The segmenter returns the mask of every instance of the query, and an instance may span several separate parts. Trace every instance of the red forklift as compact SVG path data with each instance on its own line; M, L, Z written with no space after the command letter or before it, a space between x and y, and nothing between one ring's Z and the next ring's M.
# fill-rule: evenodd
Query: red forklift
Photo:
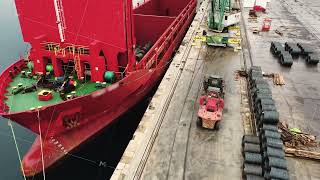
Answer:
M206 129L218 130L219 128L220 121L222 120L224 105L224 81L221 77L217 76L208 76L210 77L205 77L205 79L203 83L203 91L199 101L198 120L197 122L198 126L202 127Z

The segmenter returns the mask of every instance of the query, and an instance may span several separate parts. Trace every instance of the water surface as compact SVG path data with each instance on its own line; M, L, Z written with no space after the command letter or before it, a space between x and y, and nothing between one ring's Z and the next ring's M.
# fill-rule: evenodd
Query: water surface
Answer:
M10 0L1 0L0 3L0 72L2 72L7 66L11 64L21 56L24 54L27 49L27 45L23 41L19 23L14 3L14 1ZM8 125L8 121L0 116L0 172L0 180L21 180L22 178L17 153L13 139L11 131ZM21 154L25 154L31 145L31 144L36 136L28 130L23 128L18 125L14 124L14 132L16 133L19 150Z

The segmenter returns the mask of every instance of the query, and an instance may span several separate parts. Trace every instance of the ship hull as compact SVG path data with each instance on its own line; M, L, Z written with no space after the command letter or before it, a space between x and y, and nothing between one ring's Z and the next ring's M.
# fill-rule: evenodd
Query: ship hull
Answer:
M43 159L42 163L42 157L40 140L40 136L38 136L29 151L24 157L22 162L24 171L27 176L32 176L43 171L42 164L46 170L56 163L69 153L109 125L119 117L143 99L154 87L161 79L167 68L174 51L179 45L184 35L192 21L195 13L196 2L192 0L184 10L185 14L181 14L176 19L174 23L180 25L175 34L170 44L166 44L165 52L155 67L144 68L130 73L127 78L107 88L95 92L88 96L82 97L66 102L36 110L10 114L4 113L1 115L21 124L27 123L28 127L34 132L42 132ZM77 112L81 112L80 123L82 124L77 127L67 131L59 131L59 128L54 128L51 126L58 126L62 124L51 124L52 121L56 121L63 116L76 114ZM157 42L155 46L163 47L163 42ZM35 122L30 126L29 122ZM185 15L185 18L180 17ZM39 121L34 121L35 118ZM45 128L45 131L40 131ZM169 28L173 29L171 25Z

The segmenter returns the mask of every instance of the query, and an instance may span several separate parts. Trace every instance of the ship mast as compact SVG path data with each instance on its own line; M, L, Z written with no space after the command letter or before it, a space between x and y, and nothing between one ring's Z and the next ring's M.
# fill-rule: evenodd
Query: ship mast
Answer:
M64 42L66 38L65 39L65 34L64 30L66 29L66 26L64 14L62 3L62 0L52 0L54 1L54 5L56 14L57 23L60 37L60 41L63 42Z

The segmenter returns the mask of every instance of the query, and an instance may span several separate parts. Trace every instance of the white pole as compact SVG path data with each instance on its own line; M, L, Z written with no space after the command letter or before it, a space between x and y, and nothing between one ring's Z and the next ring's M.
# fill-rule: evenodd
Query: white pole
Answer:
M57 22L58 26L59 33L61 42L64 42L65 40L64 32L64 28L62 22L62 18L60 12L60 10L58 4L58 0L54 0L54 4L56 15Z

